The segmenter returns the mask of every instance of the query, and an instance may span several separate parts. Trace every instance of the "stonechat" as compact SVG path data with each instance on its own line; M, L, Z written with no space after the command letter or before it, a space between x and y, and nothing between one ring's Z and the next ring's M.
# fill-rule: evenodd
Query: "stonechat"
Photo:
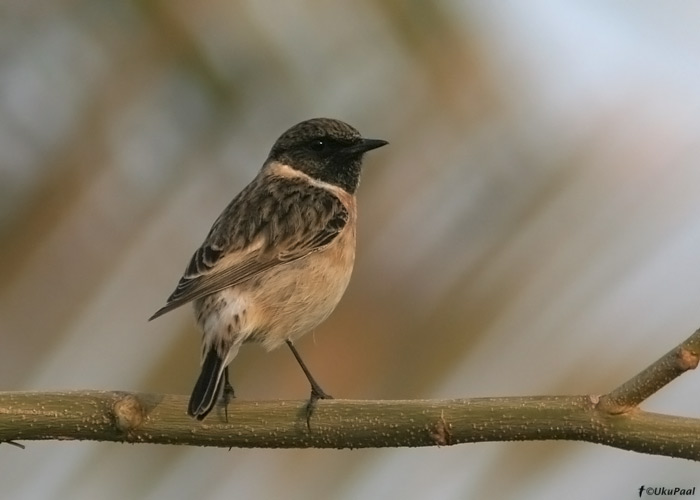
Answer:
M363 138L355 128L339 120L317 118L301 122L283 133L275 143L257 176L233 200L216 220L204 242L195 252L176 288L167 301L150 320L192 301L197 323L202 332L201 372L189 400L188 414L201 421L209 414L222 393L227 401L233 394L228 375L228 366L244 343L256 342L269 351L287 343L311 385L310 410L318 399L330 398L317 383L302 360L293 342L325 320L338 304L348 284L354 264L357 214L355 193L358 188L364 153L388 144L383 140Z

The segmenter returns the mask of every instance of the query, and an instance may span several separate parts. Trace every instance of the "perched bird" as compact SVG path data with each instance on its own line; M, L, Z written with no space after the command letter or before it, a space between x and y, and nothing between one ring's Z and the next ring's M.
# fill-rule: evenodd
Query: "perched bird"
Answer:
M172 295L150 320L192 301L197 323L202 332L201 372L189 401L188 414L199 420L205 419L223 392L226 404L234 392L228 381L228 366L244 343L257 342L269 351L287 343L311 385L310 411L318 398L330 398L314 379L300 357L293 342L325 320L338 304L348 284L354 263L356 234L356 190L359 184L363 154L385 145L387 141L363 138L356 129L338 119L317 118L301 122L283 133L273 146L260 172L231 202L214 223L203 244L197 249Z

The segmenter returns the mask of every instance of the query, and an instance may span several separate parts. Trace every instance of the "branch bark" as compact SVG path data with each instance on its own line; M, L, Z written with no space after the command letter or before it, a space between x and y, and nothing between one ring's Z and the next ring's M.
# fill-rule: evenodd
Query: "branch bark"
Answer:
M228 407L229 423L224 421L223 408L200 424L186 416L187 397L155 394L86 391L42 393L38 392L0 392L0 441L11 442L26 440L87 440L228 447L294 448L342 448L444 446L470 442L544 440L575 440L601 444L637 452L700 460L700 419L644 412L638 404L684 372L697 366L700 352L700 329L683 343L634 377L606 395L511 397L438 400L372 401L324 400L317 403L310 430L306 425L306 401L235 401Z

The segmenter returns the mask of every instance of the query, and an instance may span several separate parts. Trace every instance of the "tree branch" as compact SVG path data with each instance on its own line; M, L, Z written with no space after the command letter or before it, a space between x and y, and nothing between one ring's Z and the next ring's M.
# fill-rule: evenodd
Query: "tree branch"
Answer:
M224 422L222 409L202 423L190 419L185 412L187 401L184 396L114 392L0 392L0 441L56 439L111 441L229 447L297 448L348 448L452 445L461 443L491 441L562 440L586 441L638 452L700 460L700 419L685 418L642 411L637 405L682 373L697 366L700 352L700 329L686 341L631 379L604 396L551 396L484 398L445 400L368 401L324 400L317 403L310 431L306 426L306 401L235 401L228 407L229 423Z
M700 328L685 341L632 378L601 398L599 407L613 413L623 413L635 407L676 378L687 371L697 367L700 356Z

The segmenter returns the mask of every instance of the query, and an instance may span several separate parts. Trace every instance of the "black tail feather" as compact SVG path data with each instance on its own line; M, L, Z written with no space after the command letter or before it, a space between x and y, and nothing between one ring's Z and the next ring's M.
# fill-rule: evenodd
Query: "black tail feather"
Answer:
M216 349L212 347L208 351L202 364L200 375L196 383L189 401L188 410L188 414L198 420L203 420L211 411L214 407L218 398L223 377L224 366L221 357L217 354Z

